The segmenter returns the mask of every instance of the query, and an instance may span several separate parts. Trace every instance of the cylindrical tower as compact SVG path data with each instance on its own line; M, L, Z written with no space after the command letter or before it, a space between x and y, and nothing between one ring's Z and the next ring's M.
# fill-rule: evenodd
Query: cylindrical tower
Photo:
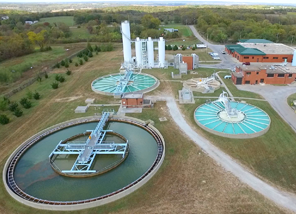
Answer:
M121 23L121 29L123 45L124 61L125 64L127 64L131 62L131 44L130 27L129 23L127 20Z
M158 43L158 51L159 63L159 67L163 68L165 63L165 39L164 41L163 37L160 37Z
M141 67L142 65L142 51L141 47L142 47L141 41L139 37L137 37L135 42L136 58L137 67Z
M153 68L154 66L154 52L153 39L152 41L151 37L148 37L147 45L148 59L148 66L149 68Z
M296 50L294 50L294 52L292 62L292 66L296 66Z

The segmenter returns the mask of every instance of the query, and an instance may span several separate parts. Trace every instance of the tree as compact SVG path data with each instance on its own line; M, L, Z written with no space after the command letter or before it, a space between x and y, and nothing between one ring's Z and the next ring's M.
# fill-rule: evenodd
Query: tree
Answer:
M37 92L36 91L33 95L33 96L35 100L39 100L40 98L40 94Z
M19 117L23 115L23 111L22 111L18 108L16 108L13 114L17 117Z
M141 20L141 24L147 29L158 29L160 24L161 24L161 21L157 18L153 17L151 14L147 14L143 16Z
M53 89L57 89L59 85L59 83L57 82L53 82L51 85Z
M174 51L178 50L178 46L176 44L173 48Z
M17 110L18 104L15 102L11 102L8 108L10 111L14 112L15 110L16 108Z
M171 45L168 45L167 50L172 50L173 49Z
M67 70L66 73L67 75L71 75L72 72L69 70ZM78 65L77 64L77 66L78 66Z
M28 32L27 35L32 44L36 44L39 45L40 49L41 50L42 50L47 41L46 42L45 35L48 32L45 30L44 30L40 31L40 32L36 34L35 32L31 31Z
M9 119L6 115L0 115L0 123L3 125L8 124L10 120Z

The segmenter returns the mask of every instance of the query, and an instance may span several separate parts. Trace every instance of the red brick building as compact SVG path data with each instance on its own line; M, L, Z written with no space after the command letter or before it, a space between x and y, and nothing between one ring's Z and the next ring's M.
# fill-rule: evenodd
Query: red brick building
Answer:
M234 84L238 85L243 84L257 84L261 83L270 84L290 84L294 81L296 81L296 67L273 66L265 66L267 65L255 66L252 65L248 66L237 66L235 72L232 72L232 79L234 83Z
M283 44L270 42L272 41L257 39L252 39L250 40L243 40L237 44L233 45L225 45L225 51L241 62L266 62L273 63L271 62L281 63L286 61L291 63L293 58L294 49L290 47Z
M193 57L191 56L182 56L182 59L184 63L187 63L187 70L193 70Z
M122 106L126 108L139 108L143 107L143 93L133 93L129 94L123 94L122 99Z

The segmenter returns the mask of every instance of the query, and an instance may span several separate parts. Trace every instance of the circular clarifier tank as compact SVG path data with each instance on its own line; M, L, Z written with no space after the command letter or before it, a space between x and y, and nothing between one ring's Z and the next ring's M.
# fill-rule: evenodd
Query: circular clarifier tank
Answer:
M236 114L233 116L227 112L223 102L214 102L206 103L198 107L195 111L194 116L195 120L199 126L208 131L214 134L219 135L224 137L235 138L250 138L257 137L267 132L269 128L270 124L270 118L266 112L259 108L255 106L246 103L242 103L233 101L229 101L230 108L235 110Z
M112 130L128 139L129 143L129 154L125 160L119 166L99 176L80 178L70 177L66 177L57 173L52 168L50 164L49 155L53 150L61 139L63 140L73 136L73 133L81 133L86 130L91 130L95 128L98 122L97 118L92 118L72 120L59 124L40 132L29 139L20 146L9 158L3 170L6 189L14 198L20 202L39 209L62 210L71 210L88 208L104 204L120 198L134 191L150 179L156 172L159 168L164 158L164 142L162 137L158 131L153 127L139 120L135 121L131 119L115 118L110 119L106 128ZM94 169L100 169L102 165L116 161L117 156L111 155L97 155L93 164ZM58 160L57 165L61 167L69 162L76 160L76 156L71 155L63 160ZM114 136L107 137L107 140L113 140Z
M136 73L132 73L131 77L123 91L123 93L140 92L148 92L154 90L159 85L159 81L154 77L150 75L141 73L142 74ZM91 85L93 91L94 91L101 94L108 95L114 95L119 84L121 79L124 78L124 74L118 73L116 74L112 74L101 77L93 81Z

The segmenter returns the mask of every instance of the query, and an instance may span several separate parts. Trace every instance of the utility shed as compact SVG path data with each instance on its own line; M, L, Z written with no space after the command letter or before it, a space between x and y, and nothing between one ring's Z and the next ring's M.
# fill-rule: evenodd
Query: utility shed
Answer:
M75 113L86 113L86 112L88 108L88 106L79 106L75 109Z
M126 108L135 108L142 107L143 105L143 93L125 93L124 95L123 93L122 100L122 106Z

